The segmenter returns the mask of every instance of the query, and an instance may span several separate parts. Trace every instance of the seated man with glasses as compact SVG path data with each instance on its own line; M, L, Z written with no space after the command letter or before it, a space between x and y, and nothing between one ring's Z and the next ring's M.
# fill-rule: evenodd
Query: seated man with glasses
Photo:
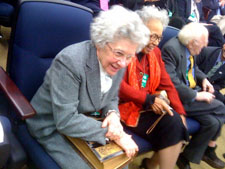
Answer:
M165 169L173 169L175 165L182 146L183 142L187 140L187 132L184 124L184 120L185 111L181 103L176 90L165 68L164 62L162 61L160 49L157 46L162 38L163 29L167 26L169 20L168 15L166 10L159 10L157 7L147 6L137 12L147 26L151 33L149 42L141 52L137 54L135 58L133 58L127 69L123 80L121 84L120 93L120 103L119 107L120 111L121 119L129 128L131 130L150 142L155 152L156 152L152 159L146 158L142 161L142 168L148 168L155 169L159 163L159 167ZM170 104L159 97L156 93L157 90L164 90L167 92ZM160 116L163 117L151 133L147 132L149 128Z

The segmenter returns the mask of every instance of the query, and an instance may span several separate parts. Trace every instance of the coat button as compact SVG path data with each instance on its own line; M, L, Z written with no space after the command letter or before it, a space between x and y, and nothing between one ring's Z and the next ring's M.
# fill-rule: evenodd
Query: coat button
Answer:
M222 74L221 70L220 72L219 70L219 74Z

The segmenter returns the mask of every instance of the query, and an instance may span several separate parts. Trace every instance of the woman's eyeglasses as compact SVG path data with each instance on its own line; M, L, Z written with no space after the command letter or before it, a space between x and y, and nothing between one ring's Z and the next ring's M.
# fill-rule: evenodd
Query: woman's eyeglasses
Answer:
M152 41L156 41L157 40L159 42L162 40L163 36L159 36L156 34L151 34L150 37L151 42Z
M122 50L118 49L113 49L108 43L106 44L113 54L115 59L120 60L120 61L124 59L127 61L130 61L132 58L133 56L134 58L135 54L131 55L133 54L125 54Z

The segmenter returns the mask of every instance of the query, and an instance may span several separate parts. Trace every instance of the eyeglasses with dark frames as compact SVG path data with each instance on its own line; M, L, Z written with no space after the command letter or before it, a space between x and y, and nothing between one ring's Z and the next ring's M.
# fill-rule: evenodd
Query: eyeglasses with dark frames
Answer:
M163 36L159 36L156 34L151 34L150 37L151 42L152 41L156 41L157 40L159 42L162 40Z

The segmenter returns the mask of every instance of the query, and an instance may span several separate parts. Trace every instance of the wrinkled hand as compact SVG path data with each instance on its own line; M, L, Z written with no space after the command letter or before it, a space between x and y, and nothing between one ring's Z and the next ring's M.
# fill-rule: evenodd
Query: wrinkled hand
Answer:
M197 96L196 96L195 100L200 101L207 101L205 102L209 103L216 97L211 93L203 91L200 92L197 92Z
M187 126L186 117L184 115L180 115L180 116L185 127L187 128Z
M123 133L123 134L121 138L119 139L114 140L125 152L128 158L129 156L130 158L134 156L138 151L138 147L136 143L133 140L130 135L129 135L124 132Z
M108 130L106 134L106 137L110 139L111 140L120 139L118 138L122 137L123 131L123 127L120 121L120 119L116 113L114 112L113 112L109 114L104 120L102 124L102 128L104 128L108 127Z
M212 84L205 78L202 82L202 85L203 91L208 91L208 92L213 94L214 92L214 88Z
M173 112L171 110L169 105L163 100L157 97L156 96L154 103L152 104L152 108L155 113L160 115L161 114L167 113L172 116L173 116Z

